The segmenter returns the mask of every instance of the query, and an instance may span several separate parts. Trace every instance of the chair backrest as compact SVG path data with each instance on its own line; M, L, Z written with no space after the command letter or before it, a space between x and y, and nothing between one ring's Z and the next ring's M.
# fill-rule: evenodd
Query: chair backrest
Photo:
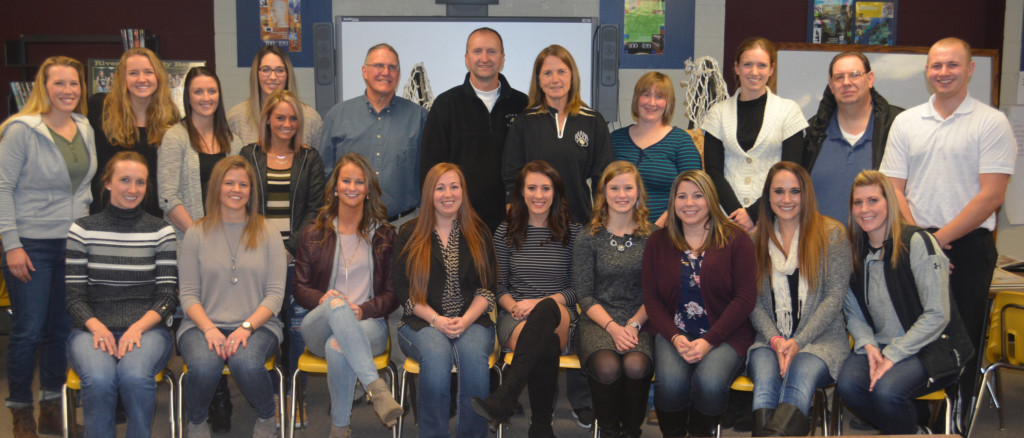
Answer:
M990 319L988 342L986 350L987 358L990 362L1005 361L1013 365L1021 365L1024 361L1024 353L1016 349L1016 341L1020 336L1024 336L1024 292L1006 291L999 291L995 298Z

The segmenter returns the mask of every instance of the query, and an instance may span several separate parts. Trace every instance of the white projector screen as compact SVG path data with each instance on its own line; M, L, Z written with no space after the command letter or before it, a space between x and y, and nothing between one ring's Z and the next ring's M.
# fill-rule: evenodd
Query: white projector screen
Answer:
M455 86L463 83L467 71L464 60L466 39L473 30L482 27L491 27L502 35L505 54L505 63L503 73L513 88L528 94L532 64L538 53L550 44L561 44L572 54L580 71L581 96L588 105L593 101L591 92L592 72L593 34L596 28L596 20L589 18L547 18L541 17L519 18L486 17L474 18L424 17L350 17L338 16L335 20L337 97L339 102L362 95L366 89L360 70L369 47L383 42L394 46L399 55L401 71L397 94L401 95L415 64L423 62L434 97Z

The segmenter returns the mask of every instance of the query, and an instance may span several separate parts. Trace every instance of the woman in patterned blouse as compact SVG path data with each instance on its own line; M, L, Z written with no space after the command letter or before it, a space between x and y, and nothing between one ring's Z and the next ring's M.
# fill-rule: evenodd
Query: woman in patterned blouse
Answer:
M672 201L668 210L667 227L652 234L643 257L643 297L649 320L646 330L655 336L655 405L664 437L698 436L710 436L728 404L729 386L741 370L746 352L754 339L754 331L748 317L754 306L756 294L754 249L750 237L718 208L719 200L710 176L701 171L691 170L680 174L671 186Z
M488 359L494 345L494 323L487 313L494 304L495 271L494 248L487 227L477 215L464 195L465 178L458 166L450 163L438 163L425 176L419 216L402 226L395 248L396 260L393 271L394 290L404 312L398 331L400 347L405 354L420 363L420 376L416 402L419 407L419 428L421 437L447 437L450 400L450 374L454 365L458 370L458 421L456 437L484 437L487 433L487 422L471 410L471 397L486 397L489 389Z
M497 328L499 343L515 353L511 366L503 373L503 385L485 400L474 399L474 409L490 421L499 421L511 415L522 388L528 382L532 415L528 436L553 436L552 426L553 402L557 387L559 356L567 349L571 322L576 317L572 270L573 242L580 226L571 222L561 177L549 163L540 160L527 163L520 172L513 192L507 220L497 228L494 239L498 264L498 279L497 300L500 307ZM529 340L521 344L516 343L520 338Z

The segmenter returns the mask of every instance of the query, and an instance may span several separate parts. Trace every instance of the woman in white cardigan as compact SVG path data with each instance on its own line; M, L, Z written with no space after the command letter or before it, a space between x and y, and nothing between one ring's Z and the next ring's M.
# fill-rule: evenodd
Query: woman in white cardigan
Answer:
M760 194L768 169L780 160L800 163L803 147L803 131L808 125L796 102L776 96L771 90L775 88L777 51L773 42L761 37L752 37L742 42L737 51L734 69L739 89L732 97L713 106L708 113L704 123L705 135L704 164L716 187L722 206L733 221L751 232L756 223Z

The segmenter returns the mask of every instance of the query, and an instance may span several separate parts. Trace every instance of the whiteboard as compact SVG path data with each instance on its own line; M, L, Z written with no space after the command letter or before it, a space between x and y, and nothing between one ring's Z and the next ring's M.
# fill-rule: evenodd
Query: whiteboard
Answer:
M902 48L885 47L886 52L870 52L871 48L877 50L879 46L848 46L826 45L820 50L812 45L791 44L797 48L788 48L788 44L779 44L778 61L777 95L794 100L799 104L805 117L809 118L815 114L823 92L828 84L828 66L834 56L846 50L862 50L869 60L875 76L874 89L891 104L906 108L910 108L926 102L930 97L924 72L927 61L927 48L904 48L906 52L888 52ZM974 50L973 59L976 66L967 90L973 98L996 107L993 96L998 94L998 83L993 76L993 66L997 64L993 51Z
M476 18L422 17L351 17L337 16L335 21L337 98L341 101L362 95L366 88L361 73L367 50L378 43L386 42L394 47L399 55L401 74L396 94L401 95L415 64L423 62L434 97L455 86L463 84L467 71L464 58L467 38L472 31L481 27L492 27L502 35L505 55L504 75L513 88L528 94L533 63L538 53L551 44L563 45L572 55L580 72L580 95L588 105L593 101L591 92L593 36L597 20L589 18L545 18L541 17L521 18L484 17Z

